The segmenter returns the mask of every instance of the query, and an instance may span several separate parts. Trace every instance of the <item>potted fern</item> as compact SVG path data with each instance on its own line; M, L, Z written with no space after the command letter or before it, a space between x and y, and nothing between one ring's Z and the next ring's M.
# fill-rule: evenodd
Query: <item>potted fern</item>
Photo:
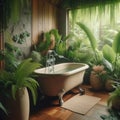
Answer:
M32 60L31 58L23 60L20 64L19 64L14 72L6 71L7 70L0 71L0 88L2 99L4 102L6 108L8 112L8 118L11 120L28 120L29 118L29 101L28 88L31 91L33 99L34 104L36 103L37 91L38 84L34 78L31 75L36 68L40 67L40 64L35 62L30 61Z

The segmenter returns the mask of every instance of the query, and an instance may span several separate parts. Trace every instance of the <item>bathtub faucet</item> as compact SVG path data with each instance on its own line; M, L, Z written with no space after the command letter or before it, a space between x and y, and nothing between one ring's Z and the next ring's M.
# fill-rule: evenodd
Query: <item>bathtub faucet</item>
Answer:
M49 50L46 57L46 72L50 73L54 73L54 69L55 61L55 54L56 54L54 50Z

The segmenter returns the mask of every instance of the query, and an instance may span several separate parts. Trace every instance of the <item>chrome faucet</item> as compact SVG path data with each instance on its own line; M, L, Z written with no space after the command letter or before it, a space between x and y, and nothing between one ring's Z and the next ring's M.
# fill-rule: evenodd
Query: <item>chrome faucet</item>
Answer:
M55 51L53 50L49 50L46 57L46 72L49 73L54 73L54 69L55 61Z

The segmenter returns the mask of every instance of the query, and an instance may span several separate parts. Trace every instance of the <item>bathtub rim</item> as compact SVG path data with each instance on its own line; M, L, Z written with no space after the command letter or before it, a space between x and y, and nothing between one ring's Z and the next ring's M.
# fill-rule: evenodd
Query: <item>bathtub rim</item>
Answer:
M77 73L81 71L84 71L89 68L89 65L88 65L84 63L75 63L69 62L71 63L63 63L55 64L55 67L59 67L58 66L66 64L69 65L75 64L76 65L84 65L80 67L70 71L62 73L40 73L39 70L41 70L41 71L46 69L46 67L36 69L35 71L34 69L34 73L38 75L45 76L52 76L56 75L57 77L57 75L66 76L71 75ZM37 71L38 71L38 72L37 73Z

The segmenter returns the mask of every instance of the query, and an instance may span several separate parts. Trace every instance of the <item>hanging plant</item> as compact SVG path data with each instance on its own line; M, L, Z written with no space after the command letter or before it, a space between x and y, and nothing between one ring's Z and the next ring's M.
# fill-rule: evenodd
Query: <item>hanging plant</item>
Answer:
M63 0L61 4L62 6L62 7L71 9L72 8L84 8L94 6L103 6L107 4L114 4L120 2L119 0L93 0L95 1L91 0L87 1L87 2L84 0Z
M88 18L89 16L91 20L92 16L93 18L100 17L97 19L101 19L103 16L104 14L104 17L107 12L107 18L109 18L109 22L112 26L114 24L116 19L117 19L117 16L120 17L118 16L120 15L116 15L116 10L118 14L120 12L118 12L120 9L120 0L93 0L95 1L91 0L87 1L87 2L83 0L66 0L61 2L62 6L63 7L70 10L71 12L72 19L72 23L75 24L76 20L77 17L80 16L80 18L84 18L85 20L86 16ZM91 15L94 14L94 16ZM79 15L76 15L77 14ZM108 24L108 21L107 22Z
M4 0L2 4L3 4L3 12L4 24L4 28L6 28L7 27L9 22L15 23L18 22L21 16L21 14L24 9L25 7L25 9L30 7L31 0Z

